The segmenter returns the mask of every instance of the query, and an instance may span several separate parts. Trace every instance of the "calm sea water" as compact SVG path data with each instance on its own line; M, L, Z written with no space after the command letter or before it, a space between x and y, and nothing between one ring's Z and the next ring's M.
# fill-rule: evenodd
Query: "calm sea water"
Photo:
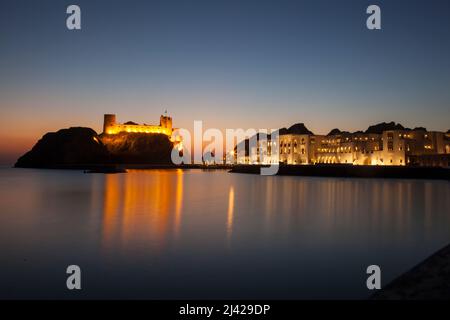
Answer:
M386 283L450 242L450 183L445 181L343 179L296 177L268 177L234 174L225 171L165 170L134 171L115 175L87 174L77 171L60 171L2 168L0 175L0 298L150 298L154 299L237 298L290 298L366 298L370 293L366 288L366 266L377 263L382 269L382 284ZM82 290L75 292L66 290L66 267L72 264L80 265L82 272Z

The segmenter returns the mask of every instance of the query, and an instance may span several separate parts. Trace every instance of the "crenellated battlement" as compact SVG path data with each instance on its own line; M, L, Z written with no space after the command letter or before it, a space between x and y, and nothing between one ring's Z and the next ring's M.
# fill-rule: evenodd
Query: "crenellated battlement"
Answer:
M173 131L172 122L172 117L165 115L160 115L160 124L158 125L137 124L133 122L128 122L121 124L117 122L115 114L105 114L104 117L103 133L111 135L112 134L117 134L122 132L135 133L155 133L164 134L171 137Z

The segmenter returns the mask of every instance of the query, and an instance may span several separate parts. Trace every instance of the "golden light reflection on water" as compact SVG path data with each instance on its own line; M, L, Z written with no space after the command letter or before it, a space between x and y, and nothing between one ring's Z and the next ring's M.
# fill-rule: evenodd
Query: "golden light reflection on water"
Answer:
M234 216L234 189L232 185L229 190L228 198L228 202L227 221L227 240L230 241L232 233Z
M172 234L175 238L179 232L182 219L183 195L183 170L177 170L175 175L169 171L148 171L130 170L126 175L105 175L102 233L103 248L115 245L113 244L124 246L136 240L145 239L145 245L157 248L163 247L167 239L167 235Z
M210 287L228 287L231 277L243 283L259 268L263 272L269 267L282 272L283 293L288 297L292 288L292 278L298 288L310 288L323 274L322 264L340 260L349 265L364 265L374 257L379 265L388 266L401 273L450 241L450 184L446 181L363 179L339 179L296 177L266 177L232 174L222 171L167 170L133 171L123 175L87 175L80 172L9 169L0 172L0 244L3 259L12 263L3 278L12 279L5 288L17 286L15 278L23 276L23 256L29 261L38 261L44 257L49 271L62 260L86 262L100 272L96 283L112 293L98 292L98 296L121 298L125 289L138 289L135 298L148 298L140 292L154 290L156 296L166 289L167 298L177 298L181 289L186 287L185 295L194 294L191 288L205 290L204 275L213 274L215 278ZM247 283L249 290L260 291L260 275ZM343 281L325 284L323 290L341 290ZM337 267L339 277L353 280L354 274ZM125 275L120 281L115 291L108 280L118 275ZM38 280L35 287L39 297L42 287ZM181 277L186 280L186 285L178 281Z
M321 242L350 239L349 234L359 239L380 239L384 242L401 240L411 234L423 233L422 238L433 231L435 217L446 205L448 189L442 187L442 183L432 182L392 180L338 179L284 177L270 177L266 178L219 173L185 172L181 170L132 170L124 175L105 175L104 180L104 196L102 200L103 219L101 228L103 248L151 248L158 253L169 245L180 246L207 242L210 247L214 243L226 244L230 249L231 241L239 241L246 238L246 231L256 231L269 238L276 234L295 234L306 238L320 236Z
M175 199L176 203L175 216L175 237L178 238L180 230L181 220L182 211L183 207L183 170L179 169L177 169L176 195Z

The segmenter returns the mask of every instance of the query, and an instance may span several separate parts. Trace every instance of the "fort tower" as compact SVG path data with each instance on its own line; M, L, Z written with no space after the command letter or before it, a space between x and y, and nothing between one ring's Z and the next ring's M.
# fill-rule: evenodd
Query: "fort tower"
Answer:
M107 134L114 133L116 124L116 115L114 114L105 114L104 116L104 120L103 133L109 133Z

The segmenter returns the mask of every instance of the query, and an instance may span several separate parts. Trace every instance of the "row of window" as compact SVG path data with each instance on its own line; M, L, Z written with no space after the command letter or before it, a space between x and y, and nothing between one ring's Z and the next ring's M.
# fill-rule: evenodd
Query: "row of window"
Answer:
M289 148L284 148L284 151L283 148L280 148L280 154L289 154L291 153L291 149ZM301 154L303 155L305 154L305 150L303 147L301 150ZM297 153L297 149L295 148L294 147L294 152L292 153L296 154Z

